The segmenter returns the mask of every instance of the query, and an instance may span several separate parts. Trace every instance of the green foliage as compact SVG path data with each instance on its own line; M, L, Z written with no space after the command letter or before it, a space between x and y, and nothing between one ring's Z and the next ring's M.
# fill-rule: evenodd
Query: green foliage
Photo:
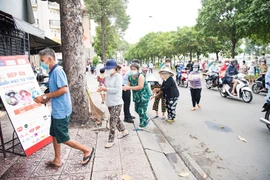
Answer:
M107 55L112 56L117 46L118 36L122 36L123 32L128 28L130 17L126 14L127 2L126 0L85 0L87 11L91 19L92 19L100 26L99 28L100 34L95 37L96 42L96 47L99 48L97 53L100 55L100 50L101 48L103 62L107 60Z
M95 67L96 67L100 59L100 57L96 56L94 56L92 62Z

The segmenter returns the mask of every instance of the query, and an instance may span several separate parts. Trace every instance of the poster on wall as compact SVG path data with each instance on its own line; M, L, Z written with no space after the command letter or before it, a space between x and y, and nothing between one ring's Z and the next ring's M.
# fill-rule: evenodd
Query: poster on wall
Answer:
M34 98L39 95L44 94L41 91L29 62L27 56L23 55L24 56L0 56L0 95L15 131L19 140L20 141L26 155L29 156L52 141L52 137L49 135L50 124L51 118L49 109L43 105L34 102Z

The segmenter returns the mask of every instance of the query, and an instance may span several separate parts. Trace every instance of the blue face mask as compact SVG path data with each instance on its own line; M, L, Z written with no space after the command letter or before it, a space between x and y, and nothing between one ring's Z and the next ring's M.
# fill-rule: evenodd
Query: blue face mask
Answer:
M48 65L43 62L41 62L41 67L46 70L49 69L49 65Z
M150 85L154 85L156 83L154 82L150 82Z

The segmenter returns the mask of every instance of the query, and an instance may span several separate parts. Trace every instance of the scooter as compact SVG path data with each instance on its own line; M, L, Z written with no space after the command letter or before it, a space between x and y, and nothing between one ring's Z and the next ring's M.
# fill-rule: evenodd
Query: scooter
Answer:
M189 86L188 81L188 71L186 70L180 70L182 71L178 73L178 70L177 73L177 82L178 86L188 88L188 84Z
M269 130L270 130L270 102L268 99L267 104L266 102L263 106L263 108L262 112L265 112L265 117L264 118L260 118L260 122L264 123Z
M267 93L268 91L268 90L263 88L262 76L258 77L255 81L255 82L252 86L252 91L254 94L258 94L262 92L263 93Z
M220 83L219 78L220 80L219 75L219 73L217 72L215 72L216 79L214 83L213 80L212 76L211 76L208 74L205 80L205 82L207 89L209 89L213 88L218 87Z
M235 92L237 95L235 96L232 94L231 93L233 86L233 84L224 84L224 85L221 83L218 88L220 95L225 98L228 97L232 97L230 98L241 100L247 103L249 103L252 101L253 97L253 95L251 89L249 88L249 84L247 80L245 79L245 75L241 73L237 74L239 75L234 76L234 80L235 78L237 81L237 85L235 91Z

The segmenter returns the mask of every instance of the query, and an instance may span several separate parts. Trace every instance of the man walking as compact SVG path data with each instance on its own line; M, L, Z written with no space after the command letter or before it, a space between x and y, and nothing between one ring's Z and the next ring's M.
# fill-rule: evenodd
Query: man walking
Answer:
M52 110L51 121L50 134L53 138L53 144L55 156L53 160L46 162L46 165L52 167L62 167L60 144L63 143L73 148L81 150L84 154L83 158L82 165L87 165L89 162L94 152L94 148L90 148L83 145L73 140L71 140L68 134L68 126L72 109L71 100L68 85L67 78L65 73L61 67L56 64L55 57L55 53L51 48L47 48L39 52L40 57L41 61L41 66L45 69L50 69L49 76L49 85L50 93L43 95L39 96L34 99L36 103L46 104L51 98L52 102Z
M154 66L152 62L150 62L149 65L149 73L153 73L153 70Z

